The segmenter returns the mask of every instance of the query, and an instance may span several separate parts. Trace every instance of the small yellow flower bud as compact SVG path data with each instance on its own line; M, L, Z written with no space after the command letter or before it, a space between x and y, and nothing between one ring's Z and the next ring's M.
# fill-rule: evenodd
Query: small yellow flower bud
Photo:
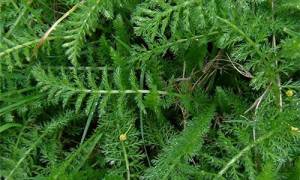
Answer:
M294 96L294 91L292 90L288 90L287 92L286 90L286 94L289 98L290 97Z
M296 132L300 132L299 128L291 126L291 131Z
M122 134L119 136L119 140L122 142L126 141L127 139L127 135L126 134Z

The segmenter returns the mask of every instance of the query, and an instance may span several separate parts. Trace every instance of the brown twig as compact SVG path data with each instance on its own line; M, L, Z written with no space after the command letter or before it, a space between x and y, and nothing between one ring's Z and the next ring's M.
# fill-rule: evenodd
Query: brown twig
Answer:
M271 82L269 85L261 96L255 100L255 101L251 106L251 107L247 109L244 113L245 114L246 114L251 111L251 110L255 108L255 110L256 112L259 107L262 101L265 97L269 90L272 84Z
M37 50L43 45L53 30L55 30L55 29L58 25L60 23L66 18L73 12L82 4L86 1L83 0L81 1L75 5L69 10L53 24L42 37L37 45L34 50L35 53L33 54L36 54Z

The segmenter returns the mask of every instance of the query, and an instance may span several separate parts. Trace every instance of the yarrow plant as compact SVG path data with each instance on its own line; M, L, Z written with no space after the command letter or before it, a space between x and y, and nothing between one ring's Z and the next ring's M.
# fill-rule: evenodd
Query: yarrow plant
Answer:
M213 179L263 179L300 179L300 95L300 0L294 0L112 0L39 0L1 0L0 5L0 179L128 179Z

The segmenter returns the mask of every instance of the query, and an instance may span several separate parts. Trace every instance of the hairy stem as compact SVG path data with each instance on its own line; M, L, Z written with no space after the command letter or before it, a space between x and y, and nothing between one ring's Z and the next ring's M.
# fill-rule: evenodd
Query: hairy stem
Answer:
M278 87L278 93L279 91L278 96L279 96L278 99L278 105L280 109L280 111L282 111L283 105L282 98L282 94L281 81L280 74L278 73L276 78L276 82ZM273 32L272 39L272 47L275 52L276 50L276 37L275 32ZM272 22L275 23L274 10L275 12L275 5L274 0L272 0L271 4L272 10ZM276 60L276 66L278 69L278 60Z

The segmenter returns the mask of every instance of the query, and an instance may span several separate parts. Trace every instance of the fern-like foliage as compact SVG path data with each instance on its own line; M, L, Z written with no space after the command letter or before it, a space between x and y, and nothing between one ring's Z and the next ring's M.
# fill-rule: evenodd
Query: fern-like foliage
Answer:
M33 1L1 0L0 8L0 179L192 179L299 179L300 130L299 117L300 86L299 49L300 40L299 23L300 13L298 0L156 0L47 0Z
M122 95L128 95L132 94L136 95L145 94L150 94L152 90L139 89L137 80L133 72L130 73L130 79L126 82L122 81L124 78L120 76L122 70L119 68L115 70L113 81L114 79L114 83L109 83L111 82L108 78L108 71L105 67L102 73L101 83L98 87L96 84L96 80L94 76L90 71L84 76L79 76L76 71L71 72L71 74L67 74L63 69L59 74L61 74L61 78L57 78L51 70L47 73L39 67L37 67L33 70L33 74L36 78L39 83L38 85L41 89L42 93L43 92L47 91L49 99L56 101L60 100L60 97L63 102L63 107L67 104L69 100L72 96L76 96L75 108L78 113L82 105L84 99L87 98L87 105L86 113L90 109L92 105L94 100L98 101L101 96ZM158 95L166 95L169 94L165 91L159 91L154 89L152 92ZM83 83L86 78L88 80ZM137 102L139 99L137 96ZM151 87L151 84L148 85Z
M155 167L151 168L147 173L146 177L149 179L167 179L170 177L174 178L195 177L193 174L188 174L190 173L188 169L195 167L189 166L189 162L196 151L202 146L203 142L203 136L208 132L210 124L214 114L214 107L208 107L205 112L201 113L196 117L192 121L184 131L178 137L174 137L170 142L170 146L167 146L163 151L163 152L155 163Z
M111 173L128 178L141 176L141 169L143 169L143 164L139 162L144 158L144 156L139 148L141 145L141 141L139 138L139 133L134 126L134 122L135 118L130 114L119 108L117 106L115 110L114 108L115 113L108 114L104 117L102 117L103 121L102 125L100 126L103 130L105 129L110 131L105 134L103 144L103 149L105 156L105 162L109 164L110 166ZM126 141L122 140L122 136L126 136Z
M200 5L201 5L201 1L195 0L187 1L183 1L179 0L172 3L174 4L169 4L168 2L160 1L147 1L141 4L138 8L134 16L133 20L136 25L135 30L136 34L143 37L147 37L146 42L153 43L156 38L162 38L166 37L171 36L172 39L177 39L177 37L181 37L184 33L191 34L197 33L196 29L200 29L204 27L205 21L203 15L203 10ZM196 13L201 18L192 18Z
M86 37L86 35L90 34L95 31L96 27L95 25L98 24L98 17L103 9L102 3L105 3L100 0L90 0L86 2L82 2L80 6L79 12L75 13L70 21L68 21L69 25L67 25L73 29L67 29L67 33L66 37L69 41L65 43L64 44L63 46L69 48L66 52L73 65L78 65L78 61L77 60L80 54L82 48L84 44ZM83 16L86 19L82 19Z
M70 112L66 112L66 114L62 115L46 125L45 126L43 131L37 139L35 138L33 142L23 153L16 162L13 163L8 161L8 162L4 159L3 166L7 167L8 166L4 163L10 163L8 164L12 165L10 169L4 170L3 175L8 179L9 179L16 176L15 175L16 172L20 173L23 171L18 169L20 168L20 167L23 162L37 147L47 135L50 135L67 125L69 122L75 118L73 112L69 111ZM6 151L9 151L9 149L6 149ZM26 169L22 170L25 171L26 171ZM13 147L16 148L18 147Z

